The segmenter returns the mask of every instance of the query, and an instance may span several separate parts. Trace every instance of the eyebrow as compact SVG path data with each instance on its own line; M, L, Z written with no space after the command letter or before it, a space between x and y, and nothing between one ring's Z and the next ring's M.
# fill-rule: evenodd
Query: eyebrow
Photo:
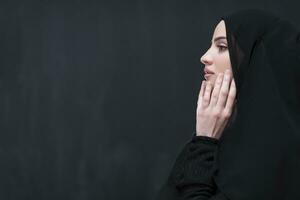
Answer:
M216 37L214 40L214 42L215 42L221 39L228 39L224 36L218 36L220 37Z

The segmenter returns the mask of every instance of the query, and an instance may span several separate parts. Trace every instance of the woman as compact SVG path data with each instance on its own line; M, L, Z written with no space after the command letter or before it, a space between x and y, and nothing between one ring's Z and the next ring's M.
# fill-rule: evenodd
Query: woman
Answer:
M199 95L196 119L196 131L177 158L169 177L157 196L161 200L191 199L196 200L208 199L237 200L300 199L300 193L298 189L298 183L300 179L300 42L300 33L291 23L268 12L256 9L249 9L236 12L226 16L222 16L214 32L212 47L201 57L201 61L205 66L204 71L213 74L205 76L206 80L202 84ZM221 76L229 69L227 81ZM220 36L226 36L226 39L216 40Z

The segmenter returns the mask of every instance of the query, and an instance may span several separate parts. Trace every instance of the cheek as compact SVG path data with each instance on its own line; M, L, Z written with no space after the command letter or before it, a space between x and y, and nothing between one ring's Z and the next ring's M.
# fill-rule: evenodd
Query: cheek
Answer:
M216 63L217 67L216 65L217 69L216 70L220 73L224 73L226 69L231 69L231 65L229 55L226 51L223 55L220 55L220 58L219 56Z
M224 61L224 66L226 66L226 69L230 69L231 68L231 64L229 55L228 51L224 54L223 63Z

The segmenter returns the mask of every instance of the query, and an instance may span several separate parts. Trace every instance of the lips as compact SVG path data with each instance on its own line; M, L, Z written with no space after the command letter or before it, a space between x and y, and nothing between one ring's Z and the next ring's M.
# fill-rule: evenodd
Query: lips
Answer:
M213 74L210 73L208 73L204 75L204 77L206 80Z
M207 74L214 74L214 72L210 70L206 67L204 69L204 73Z
M204 78L207 80L208 79L210 75L215 74L213 72L206 67L204 69Z

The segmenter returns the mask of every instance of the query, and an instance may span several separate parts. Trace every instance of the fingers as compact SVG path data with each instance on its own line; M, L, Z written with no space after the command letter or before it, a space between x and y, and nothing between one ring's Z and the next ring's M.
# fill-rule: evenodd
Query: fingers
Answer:
M207 82L206 81L206 85L203 98L202 101L202 106L205 107L209 105L210 99L212 88L212 87L211 83Z
M233 108L235 102L236 92L236 87L234 79L232 79L229 92L225 108L226 112L230 112L227 114L230 114Z
M216 79L212 94L210 104L211 105L215 106L217 103L218 98L222 83L223 77L223 73L219 73L221 74L218 74L217 79Z
M202 101L204 94L206 84L207 83L203 80L201 84L201 88L199 93L198 96L197 106L202 104Z
M204 93L205 85L206 83L203 79L201 86L200 93L199 94L199 98L202 97L203 97Z
M229 70L226 70L225 75L223 79L222 85L220 91L217 103L217 106L224 108L226 103L227 98L229 89L229 85L231 80L231 75Z

